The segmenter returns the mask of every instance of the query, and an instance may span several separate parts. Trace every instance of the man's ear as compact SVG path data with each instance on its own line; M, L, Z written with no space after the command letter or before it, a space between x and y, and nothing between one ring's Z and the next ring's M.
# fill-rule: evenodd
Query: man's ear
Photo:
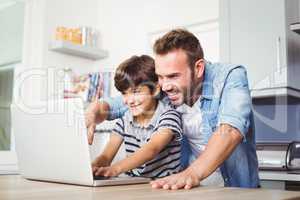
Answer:
M205 65L205 63L204 59L201 59L197 60L195 64L195 68L193 69L195 69L195 73L194 73L197 78L199 78L203 77Z
M159 96L160 92L161 92L161 88L159 84L157 83L155 86L155 87L153 91L153 95L154 97Z

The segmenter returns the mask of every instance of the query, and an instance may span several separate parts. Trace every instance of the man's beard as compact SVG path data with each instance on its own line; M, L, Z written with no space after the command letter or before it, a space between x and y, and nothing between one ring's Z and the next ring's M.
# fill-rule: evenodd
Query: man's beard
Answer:
M193 79L192 79L190 83L190 87L188 88L186 88L184 95L183 93L184 97L184 103L185 103L190 106L192 106L197 100L201 94L202 88L202 86L199 81L197 81Z

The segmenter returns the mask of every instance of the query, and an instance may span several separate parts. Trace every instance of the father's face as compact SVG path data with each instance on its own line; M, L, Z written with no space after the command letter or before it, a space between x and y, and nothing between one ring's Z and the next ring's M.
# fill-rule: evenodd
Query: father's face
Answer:
M167 94L173 105L180 105L187 102L189 98L190 100L192 88L191 87L194 81L193 80L192 73L187 61L187 56L184 51L179 49L180 50L175 50L164 55L156 55L155 60L155 70L157 75L159 79L159 83L163 91Z

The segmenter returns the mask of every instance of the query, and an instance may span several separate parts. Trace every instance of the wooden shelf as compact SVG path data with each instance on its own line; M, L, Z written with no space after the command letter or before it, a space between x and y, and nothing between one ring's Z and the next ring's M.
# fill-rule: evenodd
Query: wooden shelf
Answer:
M295 24L291 24L290 27L291 30L299 34L300 34L300 23L293 23Z
M58 52L75 56L77 56L93 60L97 60L105 58L108 56L108 52L104 50L98 48L80 45L73 44L69 42L65 41L54 41L49 44L49 50Z

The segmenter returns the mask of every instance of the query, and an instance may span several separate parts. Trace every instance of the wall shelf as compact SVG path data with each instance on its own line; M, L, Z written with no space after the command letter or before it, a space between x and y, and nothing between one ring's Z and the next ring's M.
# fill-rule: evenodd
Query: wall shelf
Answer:
M52 41L49 45L49 50L62 53L85 58L93 60L97 60L102 59L108 56L108 52L99 48L86 46L73 44L69 42L65 41Z
M299 23L295 23L290 25L290 29L295 32L299 34L300 34L300 21Z

